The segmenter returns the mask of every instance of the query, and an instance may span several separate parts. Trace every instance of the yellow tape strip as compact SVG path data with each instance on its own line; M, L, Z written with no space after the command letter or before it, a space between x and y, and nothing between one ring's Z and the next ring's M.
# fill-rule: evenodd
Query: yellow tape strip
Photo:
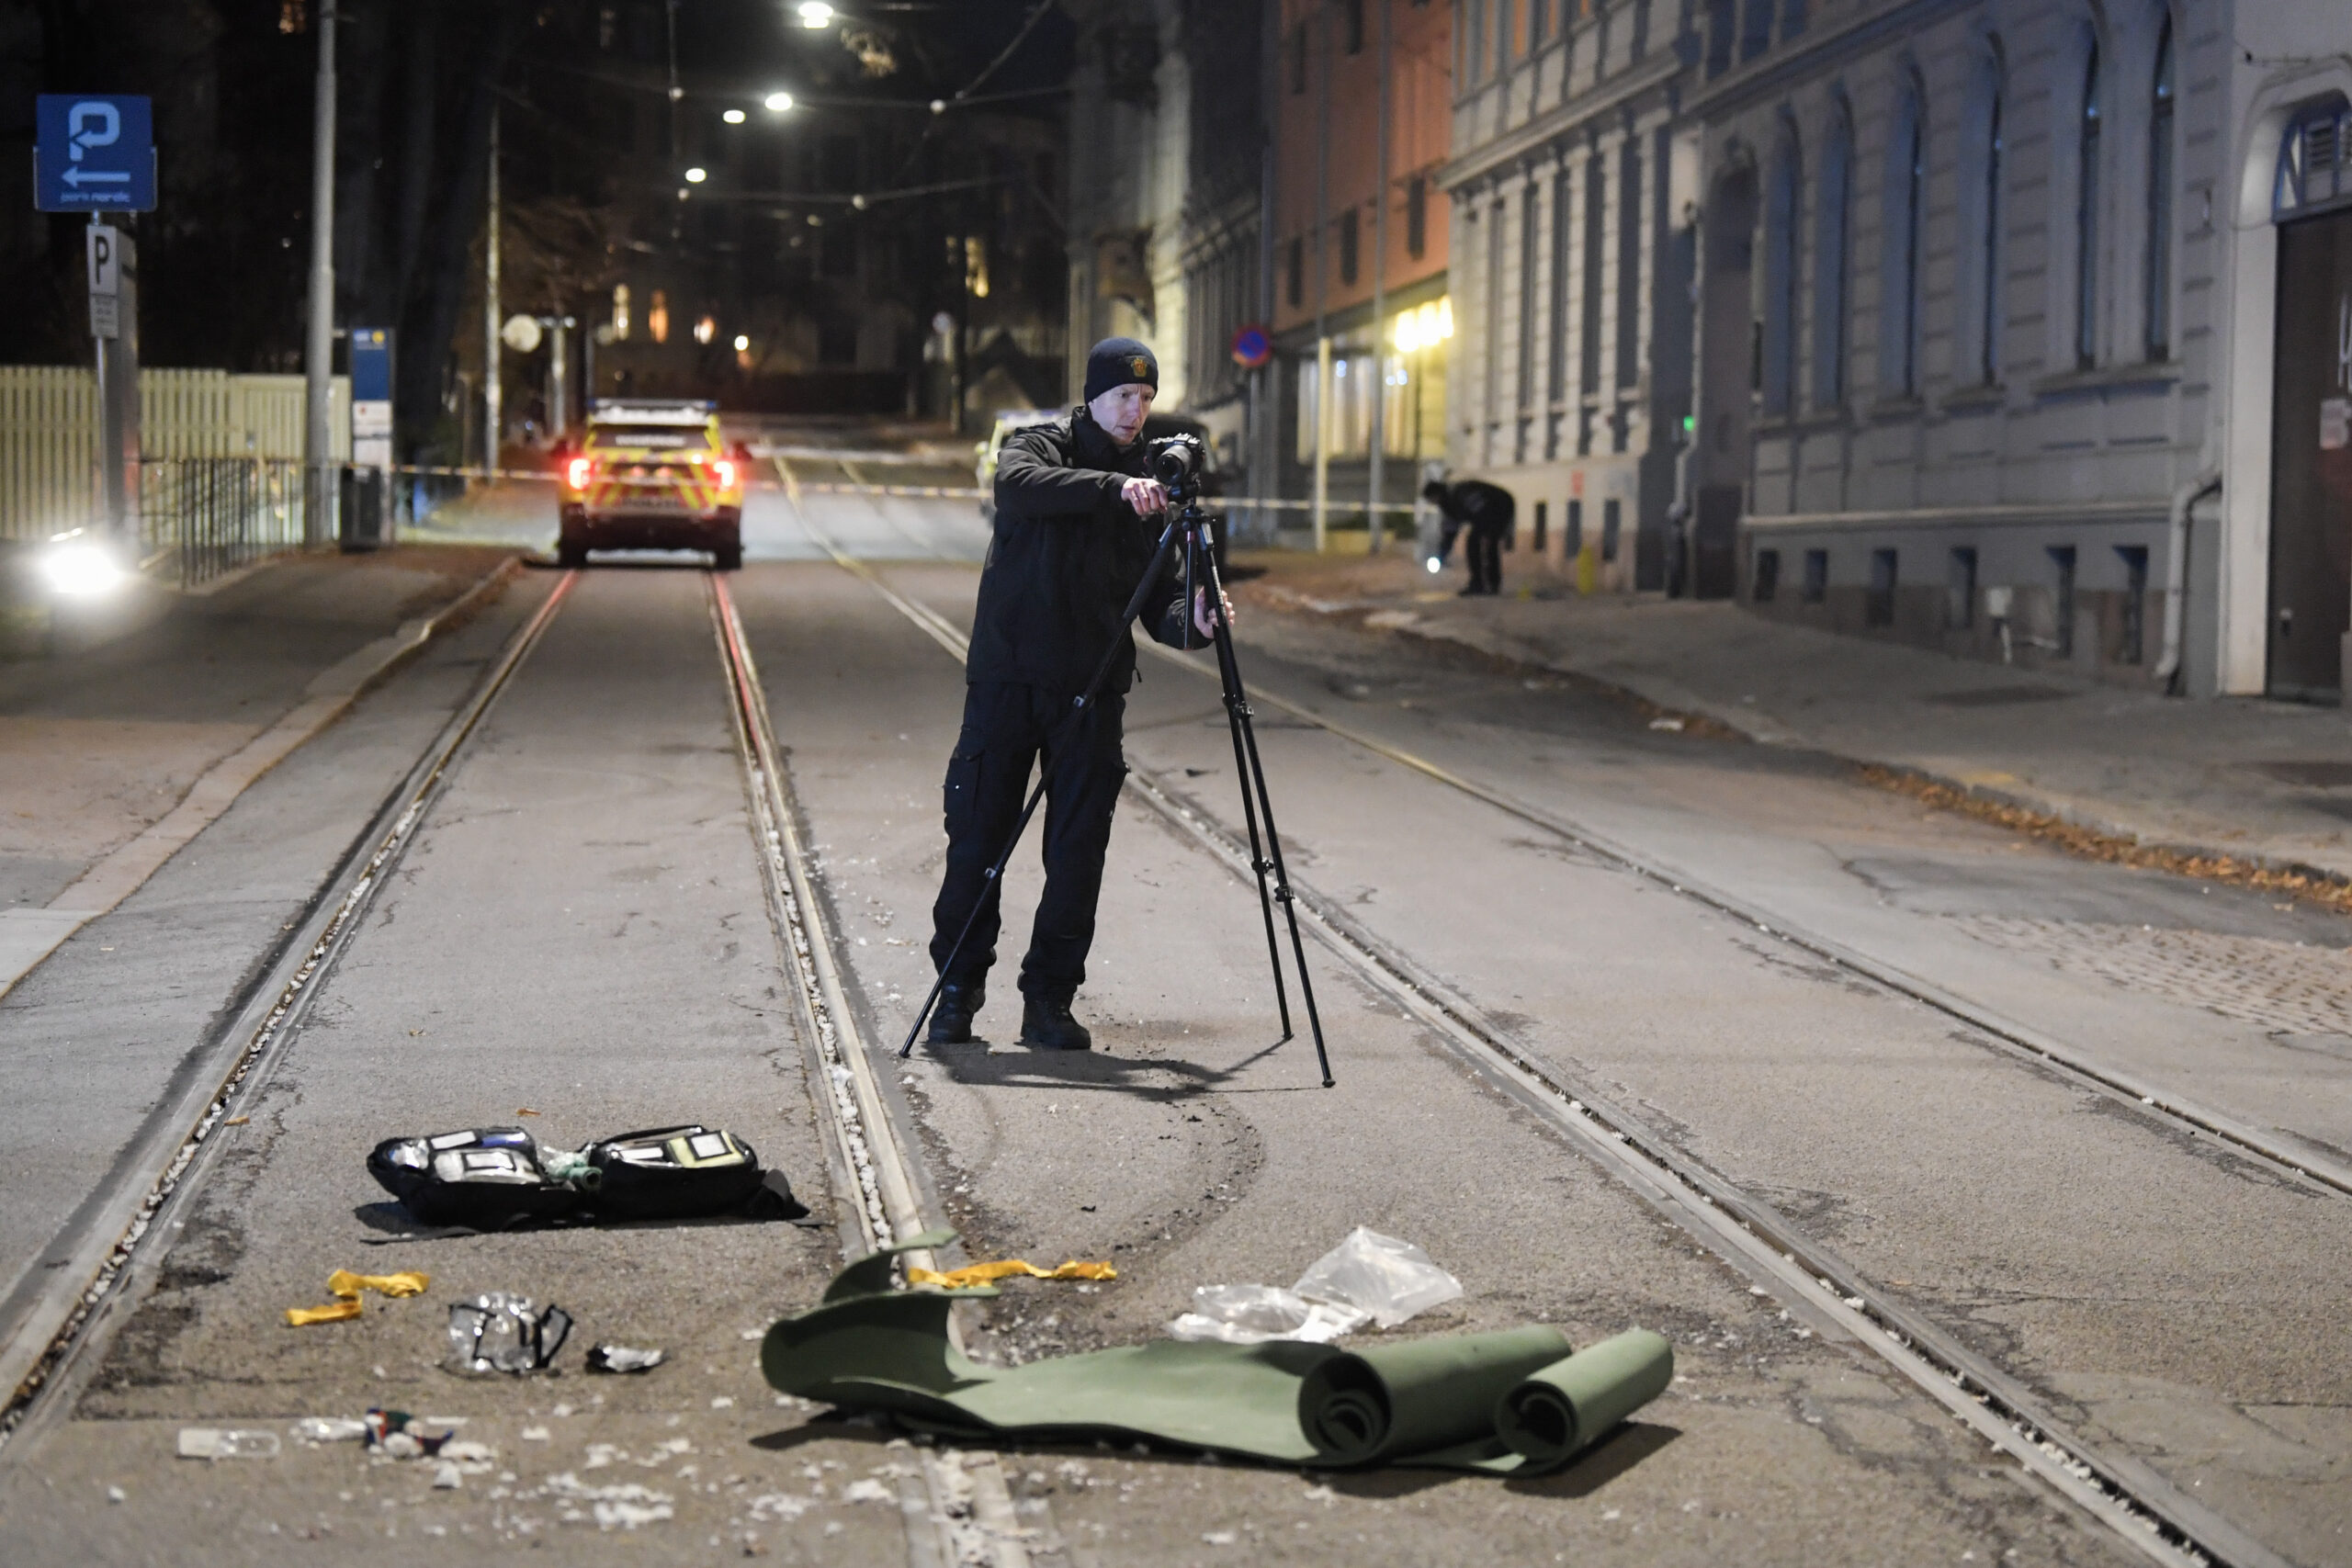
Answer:
M1019 1258L977 1264L944 1273L910 1266L905 1272L910 1284L930 1284L950 1289L972 1287L1015 1275L1048 1280L1109 1280L1117 1278L1115 1268L1108 1262L1067 1261L1053 1269L1044 1269Z
M339 1269L330 1276L326 1290L338 1300L317 1307L287 1309L285 1314L289 1326L300 1326L346 1320L363 1315L361 1292L371 1290L388 1297L407 1297L421 1293L429 1286L430 1275L416 1271L403 1271L384 1275L361 1275Z

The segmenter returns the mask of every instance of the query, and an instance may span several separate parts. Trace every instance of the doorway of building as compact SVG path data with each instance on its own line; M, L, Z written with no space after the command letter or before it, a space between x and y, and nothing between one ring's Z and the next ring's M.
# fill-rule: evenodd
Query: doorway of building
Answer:
M2352 209L2282 224L2278 231L2267 691L2274 697L2335 703L2344 697L2344 637L2352 626Z

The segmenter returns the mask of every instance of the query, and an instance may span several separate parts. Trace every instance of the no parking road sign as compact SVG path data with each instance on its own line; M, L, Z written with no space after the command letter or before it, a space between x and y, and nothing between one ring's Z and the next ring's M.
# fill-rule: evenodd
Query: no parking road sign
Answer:
M36 207L45 212L153 210L156 204L156 158L153 144L151 99L141 96L40 95L37 101Z

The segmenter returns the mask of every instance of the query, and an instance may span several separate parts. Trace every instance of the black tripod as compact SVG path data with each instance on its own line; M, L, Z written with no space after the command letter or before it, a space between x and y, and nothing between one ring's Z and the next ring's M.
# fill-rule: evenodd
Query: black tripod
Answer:
M1159 443L1153 464L1170 495L1170 511L1148 564L1123 615L1122 627L1134 623L1176 547L1182 548L1186 639L1190 643L1204 583L1226 711L1242 790L1242 802L1283 1029L1280 1044L1295 1037L1272 908L1283 905L1296 972L1325 1088L1334 1084L1281 849L1233 644L1214 547L1213 524L1200 510L1198 491L1200 447L1193 437L1179 436ZM1046 790L1042 770L1001 856L986 873L985 886L898 1055L906 1057L935 1006L952 964L989 899L1000 897L1003 872ZM1099 695L1119 650L1115 638L1062 724L1067 735Z

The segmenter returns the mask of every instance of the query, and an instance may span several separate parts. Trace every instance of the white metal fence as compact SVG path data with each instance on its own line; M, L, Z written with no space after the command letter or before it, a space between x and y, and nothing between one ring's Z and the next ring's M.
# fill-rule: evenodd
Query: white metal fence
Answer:
M87 522L95 509L96 377L91 369L64 367L0 367L0 538L43 538ZM304 378L299 375L235 375L215 370L145 369L140 375L142 455L151 460L241 457L266 459L301 458L305 421ZM337 376L331 386L334 457L339 461L348 457L348 379Z

